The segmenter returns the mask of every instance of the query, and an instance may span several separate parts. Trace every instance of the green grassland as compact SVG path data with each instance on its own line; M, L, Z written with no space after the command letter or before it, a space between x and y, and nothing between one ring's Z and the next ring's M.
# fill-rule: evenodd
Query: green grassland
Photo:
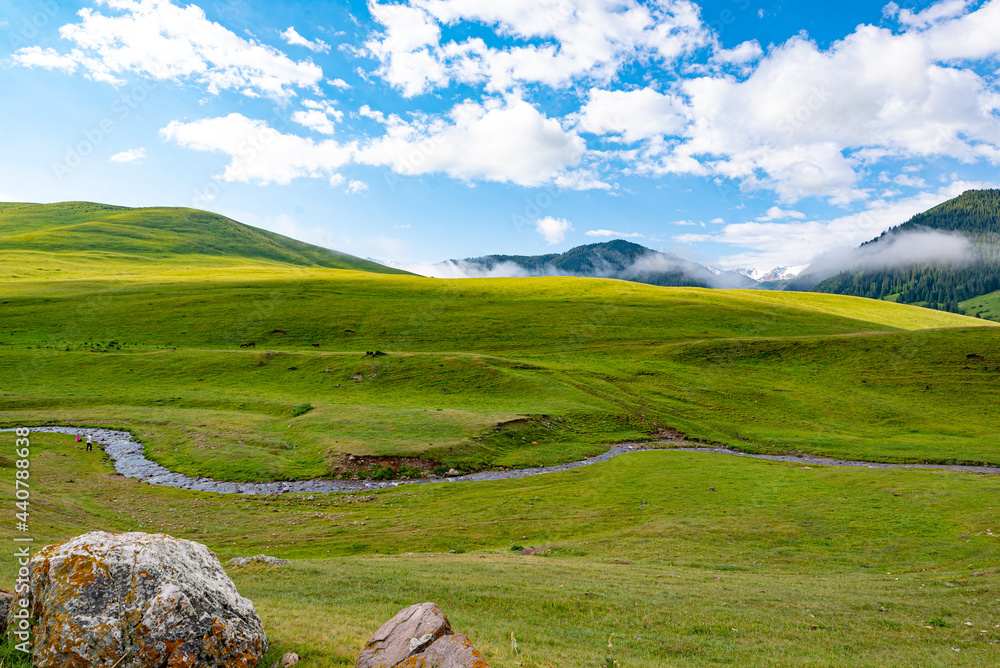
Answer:
M1000 399L1000 334L986 322L947 313L835 295L668 288L592 279L502 279L450 281L319 268L260 266L171 274L171 265L156 263L157 272L98 279L87 272L48 280L13 280L0 283L0 378L0 419L8 424L44 421L128 426L145 443L149 456L177 471L232 480L268 480L324 476L338 454L416 455L463 469L551 464L596 454L614 442L645 438L664 429L679 429L692 438L757 451L805 451L849 457L903 461L963 461L1000 463L1000 420L988 407Z
M981 295L960 303L959 308L962 313L974 317L1000 322L1000 291Z
M53 208L0 204L0 424L104 425L129 429L143 442L148 456L177 471L232 480L300 479L331 475L342 455L417 456L464 470L551 464L597 454L613 443L673 433L754 452L802 452L868 460L1000 463L1000 329L989 321L880 301L822 294L665 288L618 281L565 278L438 280L400 274L196 211L140 210L75 203ZM59 434L33 434L31 532L38 546L94 529L162 532L206 543L223 558L264 553L293 559L291 566L229 569L241 592L255 602L274 645L265 666L286 650L301 653L303 668L352 665L363 640L385 619L414 601L435 600L496 666L829 666L996 665L1000 660L1000 577L996 522L1000 477L932 471L810 467L699 453L654 451L630 454L599 465L515 481L416 485L353 495L227 496L148 486L116 474L104 457ZM0 498L12 499L11 433L0 434ZM1 558L0 580L12 573L9 555ZM13 523L0 524L0 540L11 538ZM546 554L523 555L510 547L532 547Z
M497 667L604 666L609 656L624 666L833 666L994 665L1000 658L1000 609L997 518L1000 477L928 471L810 467L683 452L658 451L630 454L600 465L517 481L412 485L372 493L269 497L217 495L148 486L115 474L106 460L64 435L33 434L31 534L39 545L56 542L89 530L161 532L206 543L223 559L261 553L294 559L291 566L229 568L240 591L254 601L274 646L265 667L285 650L303 655L302 668L351 666L364 640L383 620L415 601L435 600ZM13 463L0 459L0 496L12 499ZM510 551L512 546L533 547L547 554L528 556ZM0 452L12 451L12 433L0 434ZM0 540L10 540L12 523L0 524Z

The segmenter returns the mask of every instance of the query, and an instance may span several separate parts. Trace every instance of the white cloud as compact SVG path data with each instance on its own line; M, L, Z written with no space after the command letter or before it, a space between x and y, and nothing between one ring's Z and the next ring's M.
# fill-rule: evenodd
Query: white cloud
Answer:
M299 177L333 178L338 168L350 162L354 144L341 144L333 140L319 142L293 135L280 133L263 121L249 119L237 113L186 123L175 121L160 130L161 137L188 149L224 153L231 158L222 175L224 181L252 182L263 185L271 183L286 184Z
M896 3L889 3L886 7L884 13L887 17L896 17L901 23L910 27L925 28L933 24L965 14L972 0L945 0L931 5L922 11L916 12L909 9L900 10ZM895 5L892 9L888 5Z
M146 156L146 150L143 146L138 148L123 151L110 156L109 161L117 163L126 163L139 164Z
M349 194L359 194L368 191L369 187L367 183L357 180L351 180L348 184L346 191Z
M604 229L600 229L596 230L589 230L583 233L587 236L605 238L615 237L622 238L645 238L645 235L638 233L627 233Z
M60 37L75 44L69 51L61 52L51 48L25 47L14 53L11 60L22 66L64 70L71 73L81 69L88 78L117 85L126 83L122 76L131 73L158 80L197 81L213 94L226 90L239 91L250 96L261 95L282 99L292 96L296 87L314 88L322 78L322 69L310 61L294 61L278 50L255 41L241 38L222 26L207 19L203 10L195 5L179 7L166 0L101 0L110 11L107 15L86 7L79 11L80 23L63 25L59 31Z
M744 42L731 49L724 49L718 48L714 50L711 58L713 62L725 64L744 65L757 60L764 54L760 44L755 40Z
M550 245L558 244L564 241L567 232L573 230L572 224L565 219L548 216L536 221L535 226L537 231L546 241Z
M327 84L335 88L343 90L351 89L353 87L341 78L337 78L332 80L326 80Z
M683 101L672 95L665 95L649 88L628 91L618 91L590 89L588 101L576 117L578 130L599 135L619 135L625 142L634 142L644 139L660 138L666 135L676 135L683 131L687 123Z
M416 175L440 172L465 181L483 180L532 186L553 182L579 164L585 152L585 143L579 136L563 129L557 120L548 118L527 102L512 96L505 101L491 99L482 104L468 101L455 107L447 118L416 117L413 121L405 121L397 116L386 117L365 107L359 112L386 124L386 134L361 146L356 159L363 164L389 166L397 174Z
M755 220L763 222L792 218L793 219L802 219L806 217L804 213L794 210L784 210L777 206L772 206L764 214Z
M725 225L718 233L681 235L674 237L674 241L681 243L714 242L746 250L719 259L718 265L725 267L769 267L808 264L821 254L845 252L876 237L884 231L906 221L914 215L929 209L971 188L996 187L985 184L957 182L935 192L922 193L913 197L895 201L873 200L865 210L829 220L804 220L793 222L748 222Z
M368 3L373 17L384 29L366 42L367 52L382 63L376 73L409 97L456 82L484 84L490 91L506 91L521 83L540 83L561 88L580 78L609 82L626 62L640 58L669 63L707 42L708 35L699 18L699 7L687 0L661 0L646 6L634 0L596 0L582 4L561 0L411 0L407 3ZM462 25L488 28L512 44L503 48L489 47L483 39L475 37L442 43L441 27Z
M740 181L745 189L770 189L788 203L807 197L823 197L838 205L871 197L861 184L864 165L884 158L930 158L945 156L968 162L984 160L1000 165L1000 95L995 84L958 59L990 59L1000 55L1000 2L985 3L979 10L960 16L968 2L932 4L921 22L915 19L900 32L864 25L825 50L801 35L771 49L745 77L710 75L682 79L673 93L686 100L682 113L691 120L672 142L626 157L636 171L655 175L672 173L713 174Z
M922 178L917 177L907 174L898 174L893 180L894 183L901 186L921 189L927 186L926 181Z
M295 111L292 115L293 121L316 132L327 135L334 135L334 122L341 122L344 115L342 111L337 110L333 104L325 101L304 100L303 105L307 109Z
M297 32L291 25L288 29L280 33L281 37L290 45L301 46L318 53L324 53L329 52L330 48L328 44L321 40L310 41L306 39Z

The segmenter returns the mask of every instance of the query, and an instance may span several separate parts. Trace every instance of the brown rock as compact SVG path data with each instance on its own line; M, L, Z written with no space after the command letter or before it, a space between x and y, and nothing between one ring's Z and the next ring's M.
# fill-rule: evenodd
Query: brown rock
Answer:
M397 668L490 668L484 658L473 646L470 640L463 634L445 635L434 642L423 652L410 657L397 665Z
M450 633L451 629L449 621L434 603L428 602L405 608L384 624L370 637L356 662L356 668L392 668L413 655L421 652L437 639Z

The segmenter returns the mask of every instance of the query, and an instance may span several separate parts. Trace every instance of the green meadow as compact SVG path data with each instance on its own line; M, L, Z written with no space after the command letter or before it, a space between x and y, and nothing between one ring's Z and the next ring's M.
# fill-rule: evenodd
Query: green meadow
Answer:
M993 665L1000 660L1000 528L997 524L1000 477L936 471L849 469L795 465L685 452L655 451L627 455L596 466L516 481L408 485L372 493L264 497L209 494L149 486L115 474L100 452L88 453L68 435L32 435L32 534L39 544L61 541L88 530L163 532L208 544L224 563L231 557L263 553L293 559L291 566L227 568L242 594L253 600L273 643L265 667L287 650L300 653L305 667L351 666L366 638L384 620L414 601L434 600L495 666L635 666L836 666ZM3 460L3 495L12 497L13 466ZM13 449L11 433L0 434L3 452ZM10 540L12 524L0 526L0 539ZM522 554L513 547L534 548L541 554Z
M598 454L616 443L676 436L751 452L812 454L885 462L1000 463L1000 328L986 320L880 301L823 294L657 287L619 281L570 278L439 280L409 275L191 210L141 210L73 202L60 206L0 204L0 424L108 426L130 430L143 444L147 456L176 471L239 482L333 477L346 456L416 457L463 471L556 464ZM262 553L294 559L291 566L229 569L242 593L254 600L274 645L267 666L285 650L303 655L302 666L350 666L365 638L400 607L434 599L496 666L834 666L991 665L1000 661L1000 553L995 522L1000 477L936 471L811 467L700 453L653 451L631 454L594 466L524 480L407 485L374 493L239 497L153 487L117 475L100 453L87 453L67 435L34 434L32 532L37 544L60 541L91 529L162 532L206 543L223 559ZM0 434L0 482L12 499L11 434Z

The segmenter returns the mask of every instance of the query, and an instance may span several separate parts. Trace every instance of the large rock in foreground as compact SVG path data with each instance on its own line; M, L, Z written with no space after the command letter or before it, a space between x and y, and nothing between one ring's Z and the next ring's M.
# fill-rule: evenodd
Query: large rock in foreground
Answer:
M29 563L33 617L36 621L33 661L35 668L155 668L255 668L268 647L260 618L249 600L241 597L214 554L205 545L160 534L92 532L65 543L43 548Z
M466 636L452 633L450 622L434 603L429 602L405 608L384 624L370 637L356 662L356 668L489 668L485 660L473 646Z

